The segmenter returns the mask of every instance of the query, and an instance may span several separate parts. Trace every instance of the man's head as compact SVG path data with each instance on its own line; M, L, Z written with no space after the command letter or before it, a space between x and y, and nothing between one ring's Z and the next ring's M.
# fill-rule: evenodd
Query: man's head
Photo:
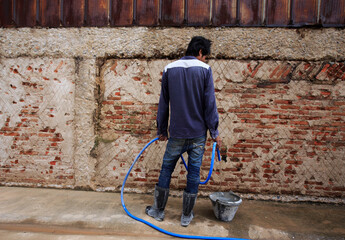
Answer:
M186 56L194 56L198 58L199 60L207 58L205 57L210 54L211 42L211 41L203 37L199 36L194 36L190 42L186 51Z

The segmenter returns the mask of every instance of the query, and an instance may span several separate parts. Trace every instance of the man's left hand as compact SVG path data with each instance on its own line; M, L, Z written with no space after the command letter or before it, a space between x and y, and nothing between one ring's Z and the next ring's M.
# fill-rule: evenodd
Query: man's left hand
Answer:
M214 142L218 143L217 144L217 148L220 149L222 145L222 144L221 140L219 136L217 136L214 140L213 138Z

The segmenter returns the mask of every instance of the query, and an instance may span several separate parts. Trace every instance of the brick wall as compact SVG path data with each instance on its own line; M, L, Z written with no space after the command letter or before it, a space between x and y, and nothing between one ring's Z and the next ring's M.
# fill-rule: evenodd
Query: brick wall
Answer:
M1 59L0 64L2 70L0 76L1 80L0 84L1 106L0 111L1 163L1 182L10 182L44 184L60 184L67 185L72 184L74 175L73 162L73 132L75 79L73 70L75 65L73 59L53 59L45 58L39 59L18 58L14 59Z
M231 189L238 192L247 193L300 195L334 197L343 197L345 178L343 174L345 165L343 156L345 139L344 108L344 91L345 67L342 63L291 61L263 61L212 60L208 62L213 69L217 102L220 115L220 133L225 146L222 150L223 162L215 164L215 171L209 184L200 188L205 191L225 191ZM138 152L155 134L155 117L159 92L161 70L168 61L164 60L147 61L143 60L109 60L103 67L104 92L100 116L100 140L102 144L98 145L98 151L101 156L96 174L101 185L109 187L115 185L121 178L121 171L128 168ZM165 144L157 144L137 165L128 184L133 187L152 188L157 180ZM172 188L183 189L185 185L185 170L183 165L179 164L172 180ZM211 143L209 141L203 167L202 177L207 178L211 152Z
M220 132L225 146L221 149L222 161L215 163L213 174L208 184L200 187L202 195L212 191L233 191L264 199L268 196L300 196L318 201L344 201L345 191L345 120L345 98L344 31L337 29L318 30L304 29L205 29L158 29L142 28L92 29L0 29L0 151L0 184L118 191L121 187L123 179L134 159L147 142L155 137L156 130L155 121L160 88L160 80L164 66L180 56L192 35L203 35L213 40L212 56L208 62L213 71L218 110L220 114ZM150 192L157 180L166 143L155 142L142 156L133 170L127 184L127 191ZM186 170L180 162L173 175L171 188L180 192L186 184ZM208 176L212 142L208 139L201 175L202 180Z

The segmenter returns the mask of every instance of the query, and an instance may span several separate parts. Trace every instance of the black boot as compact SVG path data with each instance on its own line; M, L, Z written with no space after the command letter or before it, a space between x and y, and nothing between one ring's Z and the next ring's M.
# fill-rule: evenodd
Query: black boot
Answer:
M184 191L183 196L183 212L181 218L181 226L186 227L189 225L193 218L194 217L193 210L196 201L197 195L198 194L194 194L188 193Z
M154 192L154 204L151 206L147 206L145 212L148 215L152 217L158 221L163 221L165 216L164 210L168 199L169 193L169 189L162 188L156 185Z

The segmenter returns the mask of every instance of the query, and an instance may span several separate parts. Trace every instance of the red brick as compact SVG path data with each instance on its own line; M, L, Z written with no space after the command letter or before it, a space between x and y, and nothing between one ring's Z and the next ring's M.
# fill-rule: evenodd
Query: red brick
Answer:
M250 158L253 156L250 154L233 154L233 157L242 158Z
M253 94L242 94L241 98L257 98L257 95Z
M229 148L228 151L231 152L240 152L242 151L238 148Z
M345 102L339 101L335 101L332 103L336 106L345 106Z
M255 115L251 114L237 114L237 117L242 118L255 118Z
M247 178L243 178L242 181L245 182L260 182L260 180L259 179Z
M332 115L335 116L345 116L345 112L332 112Z
M290 123L294 125L308 125L310 124L306 121L291 121Z
M53 134L51 133L39 133L38 136L41 137L53 137Z
M256 128L267 129L273 129L276 127L273 125L257 125Z
M233 146L237 148L251 148L254 146L251 144L234 144Z
M54 142L60 142L64 140L63 138L50 138L49 141Z
M281 119L296 119L300 118L300 116L292 115L284 115L280 114L279 117Z
M123 115L112 115L110 116L105 116L105 119L123 119Z
M294 105L281 105L280 108L283 109L300 109L300 106Z
M302 161L290 160L286 160L287 165L288 164L296 165L300 165L304 162Z
M20 154L23 155L38 155L38 152L34 151L31 149L26 151L21 151Z
M264 115L260 115L260 118L277 119L278 117L278 115L272 115L266 114Z
M257 108L257 105L255 104L242 104L241 103L240 108Z
M121 105L134 105L134 102L128 101L125 101L121 102Z
M114 105L114 101L103 101L102 104L105 105Z
M345 122L331 122L330 125L332 127L344 127L345 126Z
M20 136L18 132L6 132L5 131L4 136L12 136L12 137L16 136Z
M247 109L248 114L249 113L260 114L267 112L265 110L261 109Z
M337 187L333 187L332 190L333 191L340 191L345 192L345 187L341 186Z
M323 185L323 183L322 182L310 181L307 180L303 183L310 185Z

